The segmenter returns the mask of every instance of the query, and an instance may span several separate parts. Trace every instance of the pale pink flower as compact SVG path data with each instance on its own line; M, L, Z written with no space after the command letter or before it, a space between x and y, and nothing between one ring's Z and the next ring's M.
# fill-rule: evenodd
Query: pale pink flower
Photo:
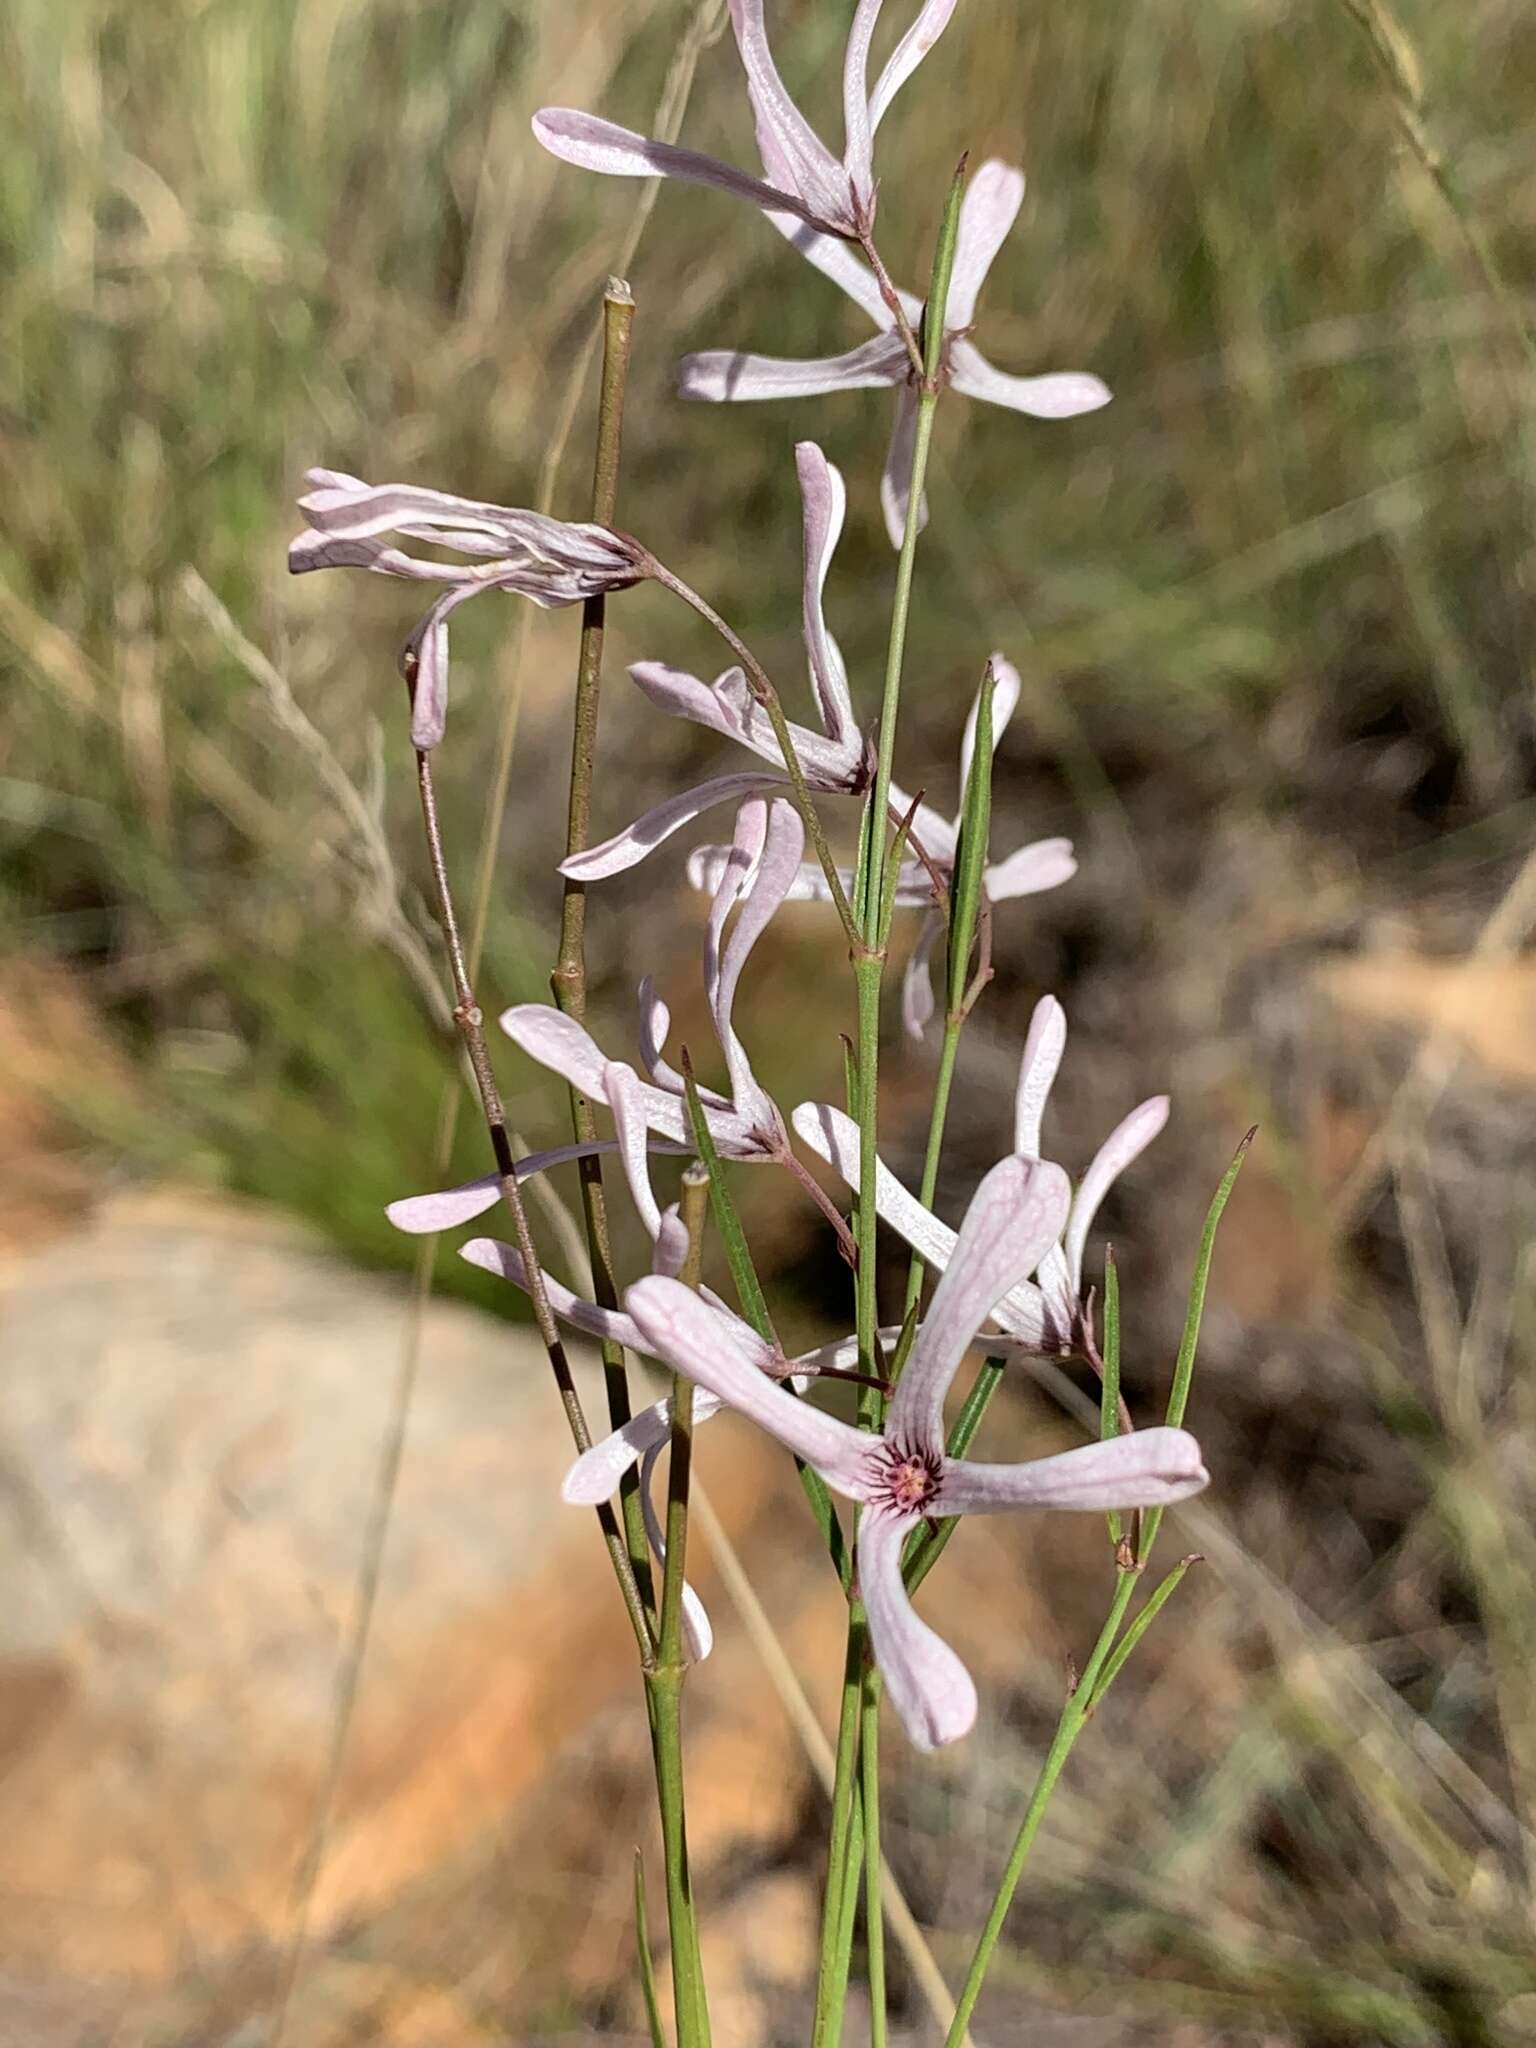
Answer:
M292 574L339 567L360 567L376 573L448 586L407 641L401 667L412 689L412 740L418 749L434 748L443 737L448 691L448 617L457 606L487 588L514 592L547 609L634 585L649 573L650 558L633 540L597 525L562 522L536 512L474 501L411 485L372 485L344 473L315 468L305 475L313 489L297 502L311 524L289 545L288 564ZM388 533L486 559L470 566L409 554L382 537Z
M845 151L840 160L817 136L786 90L768 46L762 0L730 0L731 21L745 74L765 176L763 180L712 157L646 137L578 110L560 107L543 108L533 119L534 136L554 155L589 171L624 177L668 177L728 191L765 210L829 236L857 240L868 233L875 215L876 191L872 168L872 137L890 102L946 27L957 0L927 0L869 92L867 85L868 55L883 0L859 0L849 36L843 72Z
M724 734L777 766L718 777L664 801L602 844L561 863L562 874L586 882L616 874L639 863L662 842L698 816L726 802L782 790L788 786L781 750L765 711L754 700L742 669L730 667L710 683L661 663L643 662L632 665L630 676L657 708ZM803 510L803 634L821 731L789 723L794 752L811 790L831 794L857 794L873 780L870 750L854 716L844 661L823 617L823 594L829 566L843 525L846 497L842 478L814 443L799 443L796 456Z
M1123 1118L1096 1152L1071 1198L1058 1242L1040 1256L1037 1281L1018 1284L998 1300L992 1312L999 1355L1072 1356L1093 1340L1083 1289L1083 1266L1088 1235L1102 1202L1118 1177L1134 1162L1167 1124L1170 1099L1162 1094L1145 1100ZM1015 1156L1031 1163L1041 1158L1041 1121L1066 1044L1066 1015L1057 999L1046 995L1035 1008L1021 1061L1015 1108ZM956 1234L922 1205L883 1163L877 1164L876 1211L934 1269L943 1270L955 1252ZM859 1131L847 1114L829 1104L803 1103L792 1114L793 1127L802 1140L855 1190L859 1183Z
M722 869L706 923L703 968L711 1017L727 1071L728 1094L699 1084L700 1107L721 1156L750 1161L782 1160L791 1151L780 1112L756 1079L733 1022L733 1008L739 980L753 947L784 900L800 864L805 836L798 814L787 800L752 797L740 807L731 857ZM650 1131L649 1150L693 1154L684 1080L665 1058L671 1015L648 975L639 984L639 1056L646 1078L624 1093L615 1138L555 1148L518 1162L517 1178L593 1153L625 1150L634 1127ZM500 1025L519 1047L592 1100L606 1099L611 1062L585 1027L548 1005L522 1004L503 1012ZM491 1209L499 1198L499 1182L494 1173L444 1191L403 1198L386 1211L397 1228L420 1235L451 1228Z
M935 1011L930 965L932 952L946 925L935 903L936 886L948 889L957 854L961 813L948 820L924 801L913 812L911 839L926 858L908 853L899 872L894 899L896 906L928 909L902 978L902 1016L909 1035L919 1040ZM1067 882L1077 871L1071 840L1059 837L1026 843L983 870L983 893L989 904L1042 892ZM995 683L992 714L992 742L995 751L1020 699L1019 671L998 652L989 660ZM709 894L715 889L730 849L707 845L692 852L686 869L691 885ZM825 874L817 863L803 863L789 894L791 900L831 900ZM980 701L978 692L966 721L960 752L960 788L962 805L971 769ZM905 816L912 800L894 783L889 791L892 815ZM852 870L839 870L845 892L852 889Z
M735 1409L752 1417L822 1476L831 1488L861 1505L857 1539L858 1589L868 1617L871 1645L893 1705L916 1746L929 1750L964 1735L976 1719L974 1682L958 1657L913 1611L902 1578L902 1550L910 1533L927 1520L1034 1506L1097 1509L1162 1506L1185 1498L1208 1483L1197 1442L1182 1429L1152 1428L1028 1463L1000 1465L952 1459L945 1453L944 1400L964 1352L998 1300L1026 1278L1062 1235L1071 1195L1065 1174L1055 1166L1012 1156L990 1170L976 1192L891 1401L881 1434L865 1434L802 1400L764 1374L749 1349L725 1338L708 1305L677 1281L653 1275L628 1289L624 1306L657 1355Z
M879 331L874 339L832 358L796 360L723 349L685 356L677 371L678 390L684 398L718 401L782 399L893 385L897 393L897 411L882 482L882 504L892 545L900 546L905 523L918 399L916 373L907 344L871 270L847 247L828 245L781 216L773 222L870 317ZM962 203L954 267L946 309L942 372L950 387L971 397L1040 418L1064 419L1103 407L1112 395L1099 378L1080 371L1022 377L997 370L969 340L979 291L1023 203L1024 173L998 160L988 160L975 174ZM900 296L909 324L918 323L922 302L903 292Z

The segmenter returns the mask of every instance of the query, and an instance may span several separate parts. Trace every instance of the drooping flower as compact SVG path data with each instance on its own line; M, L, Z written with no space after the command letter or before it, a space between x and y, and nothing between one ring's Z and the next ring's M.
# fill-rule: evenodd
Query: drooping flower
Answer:
M897 907L925 908L929 911L908 958L902 989L902 1015L908 1035L920 1039L935 1010L930 967L933 948L946 927L935 901L936 891L948 889L958 849L961 812L949 821L924 801L912 811L911 843L922 849L922 859L909 851L898 874L894 900ZM1071 840L1059 837L1027 843L983 870L983 893L990 904L1038 893L1061 885L1077 872ZM998 652L989 659L994 679L992 738L994 751L1016 708L1021 688L1017 669ZM712 893L730 851L722 846L704 846L691 853L686 871L693 887ZM829 901L829 886L818 863L803 863L789 894L792 900ZM960 787L962 802L971 771L980 701L979 692L967 718L960 752ZM912 809L910 798L894 783L890 790L890 815L902 818ZM839 871L845 890L852 887L852 870Z
M836 248L836 262L828 262L794 222L778 218L774 223L872 319L879 331L874 339L834 358L795 360L726 349L689 354L677 367L678 390L684 398L716 401L781 399L889 385L897 390L897 410L882 482L882 504L892 545L900 546L905 522L918 400L916 373L906 342L872 272L848 248ZM1039 418L1065 419L1102 407L1112 395L1099 378L1081 371L1017 377L994 368L969 339L980 289L1022 205L1025 183L1022 171L995 159L982 164L964 196L946 312L942 373L950 387L971 397ZM903 292L900 298L910 325L921 317L921 301Z
M883 0L859 0L846 49L843 78L845 149L841 161L817 136L786 90L768 46L763 0L730 0L730 16L745 75L765 176L763 180L712 157L651 138L574 109L550 106L535 114L532 131L544 147L562 160L601 174L630 177L668 177L728 191L800 228L855 241L868 234L875 215L876 191L872 167L872 137L891 101L945 28L958 0L927 0L869 92L867 85L868 55Z
M703 813L723 803L784 789L789 784L779 744L765 711L755 701L740 667L727 668L712 684L658 662L641 662L630 667L629 675L658 708L727 735L776 766L772 771L757 770L718 777L663 802L602 844L561 863L561 872L571 879L591 882L637 865L664 840ZM813 442L797 445L796 458L803 508L803 632L821 732L790 722L788 730L807 784L813 791L850 795L866 789L873 777L869 749L855 719L843 657L823 618L823 595L828 569L843 525L846 497L842 477Z
M344 473L314 468L305 476L312 489L297 502L310 523L289 546L288 565L294 575L335 567L361 567L375 573L447 585L406 643L400 663L412 690L412 740L418 749L434 748L443 737L448 691L448 617L457 606L487 588L512 591L550 609L634 585L648 574L650 558L633 540L598 525L562 522L536 512L474 501L411 485L372 485ZM471 566L412 555L381 537L390 534L485 558Z
M856 1567L874 1654L894 1706L915 1745L928 1750L966 1734L976 1717L974 1682L956 1654L912 1609L902 1578L902 1552L908 1534L929 1518L1029 1507L1095 1509L1161 1506L1185 1498L1208 1483L1196 1440L1182 1429L1152 1428L1028 1463L998 1465L949 1458L945 1448L943 1403L964 1351L998 1300L1024 1280L1061 1237L1071 1196L1065 1174L1053 1165L1011 1156L987 1173L974 1196L878 1435L860 1432L766 1378L745 1349L726 1341L706 1305L677 1281L653 1275L628 1289L624 1306L655 1352L731 1406L750 1416L815 1469L834 1490L860 1504Z
M1167 1125L1170 1098L1162 1094L1143 1101L1120 1122L1096 1152L1070 1200L1059 1239L1039 1260L1037 1280L1012 1287L995 1305L990 1319L1002 1336L998 1352L1059 1358L1079 1354L1093 1337L1083 1292L1083 1267L1087 1238L1098 1209L1116 1180ZM1015 1109L1015 1156L1031 1163L1041 1158L1041 1119L1065 1048L1067 1028L1062 1005L1047 995L1035 1007L1020 1066ZM877 1166L876 1211L934 1269L943 1270L955 1253L956 1234L923 1206L882 1162ZM859 1134L857 1125L834 1105L804 1102L795 1109L791 1121L801 1139L855 1189L859 1181Z

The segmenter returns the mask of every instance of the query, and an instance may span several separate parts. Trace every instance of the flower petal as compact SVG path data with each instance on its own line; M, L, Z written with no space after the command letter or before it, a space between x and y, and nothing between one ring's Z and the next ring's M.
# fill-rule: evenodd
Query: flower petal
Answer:
M1011 1465L974 1464L964 1460L948 1463L942 1479L938 1506L943 1513L987 1513L1022 1507L1092 1510L1166 1506L1199 1492L1210 1482L1195 1438L1183 1429L1158 1427L1134 1432L1035 1461Z
M1161 1094L1145 1101L1124 1118L1096 1153L1074 1197L1063 1246L1074 1289L1081 1289L1083 1256L1086 1239L1099 1206L1116 1179L1141 1154L1166 1125L1170 1108L1169 1097Z
M678 1204L673 1204L661 1213L654 1243L651 1270L667 1277L679 1277L686 1262L690 1246L688 1230L682 1222Z
M449 661L448 616L457 606L477 594L483 585L458 586L443 593L408 639L402 652L401 665L410 689L412 744L418 751L431 751L444 737L448 692Z
M602 1092L613 1117L619 1153L636 1211L654 1243L661 1235L661 1212L649 1179L646 1112L639 1093L641 1085L633 1069L621 1061L607 1061L602 1068Z
M944 1454L943 1407L948 1389L966 1349L999 1300L1031 1273L1060 1237L1071 1200L1070 1184L1059 1166L1008 1156L984 1175L962 1222L953 1253L937 1285L888 1411L887 1439L914 1450Z
M492 1209L500 1198L500 1178L494 1174L479 1177L451 1189L403 1198L389 1204L385 1212L390 1223L405 1233L423 1235L450 1229ZM607 1153L617 1148L611 1139L568 1144L527 1155L515 1163L515 1175L519 1183L535 1174L586 1157Z
M644 860L665 840L704 813L722 804L786 787L786 777L762 771L747 771L714 778L660 803L602 844L561 863L559 871L571 879L588 882L626 871Z
M989 667L994 681L991 718L992 746L994 756L1017 707L1021 685L1018 669L997 651L989 657ZM962 812L974 754L975 736L980 708L980 693L978 689L968 714L962 740L960 762L960 796Z
M762 0L728 0L733 29L746 76L761 152L771 178L791 178L801 203L795 208L826 225L854 227L846 177L841 165L814 132L787 92L768 46Z
M1067 1024L1064 1010L1055 996L1045 995L1034 1008L1021 1060L1016 1095L1014 1153L1032 1159L1041 1157L1041 1130L1044 1111L1063 1056L1067 1037Z
M820 395L836 391L877 388L892 382L892 345L888 338L879 336L838 356L811 359L789 359L735 350L704 351L682 357L675 372L677 394L684 399L720 402L764 401Z
M990 158L979 167L962 200L953 271L945 313L946 332L969 328L974 320L978 293L1019 212L1025 189L1024 172L999 160Z
M569 1505L596 1506L613 1497L624 1475L646 1451L666 1442L671 1426L671 1402L667 1397L643 1410L578 1456L567 1472L561 1486L561 1499Z
M1050 890L1069 881L1078 870L1071 840L1064 838L1054 838L1027 844L986 869L984 879L987 896L995 903Z
M660 176L708 186L736 195L767 211L782 211L812 219L797 191L779 189L710 156L647 137L573 108L545 107L532 118L533 136L553 155L586 170L606 175L649 178Z
M312 527L301 532L289 545L287 560L289 572L296 575L329 568L360 567L376 573L417 580L478 585L483 580L472 567L418 559L385 542L375 539L337 538Z
M871 133L877 128L895 95L928 53L947 25L958 0L926 0L918 15L891 55L878 80L869 101L869 118Z
M904 383L898 393L896 413L881 482L881 501L891 545L899 549L903 543L915 438L918 404L916 391L910 383ZM919 530L928 522L926 494L919 508Z
M857 726L843 658L825 623L823 602L826 577L844 524L846 493L841 474L816 444L808 441L796 444L796 462L803 507L803 629L812 681L826 735L843 746L858 745Z
M706 963L706 982L714 981L711 1005L717 1036L727 1061L733 1107L759 1127L769 1131L779 1128L779 1118L771 1100L757 1082L733 1024L734 997L748 957L798 875L804 844L804 827L792 803L778 798L766 807L767 817L748 828L757 841L752 871L741 894L741 907L719 959L718 976L712 976ZM727 885L723 882L715 903L726 895Z
M922 1205L881 1161L876 1162L876 1206L879 1217L890 1226L932 1266L942 1271L953 1254L956 1234ZM832 1105L806 1102L794 1109L791 1120L794 1130L814 1153L831 1165L851 1189L857 1191L860 1173L860 1142L858 1126L846 1113Z
M911 1039L920 1041L936 1010L930 967L931 955L944 930L943 920L935 910L926 917L908 960L903 975L901 1005L904 1030Z
M845 240L820 232L795 216L769 213L765 218L808 262L848 295L886 336L895 360L905 366L907 358L904 344L894 335L894 320L872 271ZM897 286L898 299L914 328L921 317L922 301L915 295Z
M1090 373L1055 373L1032 377L1013 376L996 370L969 341L955 341L950 348L951 386L968 396L1037 417L1063 419L1100 409L1112 396L1100 379Z
M555 1317L593 1337L649 1353L649 1348L631 1319L617 1310L608 1309L575 1295L568 1287L546 1272L543 1276L545 1292ZM500 1240L479 1237L460 1246L460 1255L471 1265L505 1279L525 1293L529 1292L526 1267L518 1249Z
M814 1466L835 1489L858 1501L867 1497L871 1439L795 1396L768 1376L742 1337L752 1335L745 1325L727 1329L699 1296L679 1282L654 1275L636 1282L625 1294L625 1307L652 1351L732 1407L751 1417L802 1459Z
M843 82L845 138L844 164L850 183L872 217L873 210L872 129L870 124L867 72L870 45L884 0L859 0L846 47Z
M600 1048L582 1026L548 1005L524 1004L511 1007L500 1018L501 1029L531 1058L562 1076L569 1084L596 1101L603 1099L604 1069L608 1063ZM675 1095L636 1081L635 1096L650 1129L679 1142L685 1138L683 1106Z
M902 1547L916 1518L867 1510L860 1522L857 1543L858 1586L867 1615L873 1652L891 1701L913 1745L927 1752L964 1736L973 1726L978 1708L974 1682L956 1653L915 1613L900 1573Z

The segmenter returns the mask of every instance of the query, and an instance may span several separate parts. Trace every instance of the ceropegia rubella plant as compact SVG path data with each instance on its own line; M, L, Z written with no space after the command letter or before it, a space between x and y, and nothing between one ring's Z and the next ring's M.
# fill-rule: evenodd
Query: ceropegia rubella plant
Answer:
M473 1237L462 1255L528 1295L571 1426L576 1455L568 1473L546 1475L551 1498L596 1509L637 1649L655 1758L677 2048L710 2041L708 2002L688 1851L681 1694L712 1645L710 1618L685 1576L696 1428L724 1406L752 1419L795 1459L848 1621L812 2032L817 2048L838 2041L861 1920L874 2041L886 2039L879 1749L882 1696L919 1752L964 1738L982 1707L943 1623L966 1600L963 1561L950 1561L927 1596L931 1623L913 1605L964 1515L1057 1507L1106 1515L1107 1614L1068 1697L958 1997L930 1993L951 2044L962 2040L1049 1796L1089 1715L1188 1567L1186 1559L1132 1612L1163 1512L1208 1483L1199 1445L1184 1424L1215 1226L1245 1149L1240 1147L1209 1215L1164 1417L1137 1430L1120 1394L1120 1294L1112 1256L1096 1303L1087 1245L1104 1194L1165 1125L1166 1096L1131 1109L1074 1182L1050 1154L1045 1112L1068 1037L1060 1003L1040 997L1021 1054L1013 1135L952 1229L934 1207L960 1038L991 977L995 947L1018 942L1024 915L1000 907L1073 878L1071 843L1048 838L993 856L989 830L999 747L1019 700L1019 678L1003 654L974 650L980 682L961 727L957 809L949 815L895 781L901 697L934 411L955 390L1046 420L1093 410L1110 394L1088 373L1004 374L970 340L982 285L1021 208L1023 173L994 160L929 202L939 216L929 288L921 300L894 285L878 245L874 137L887 108L952 18L958 0L925 0L875 71L881 0L850 3L840 156L815 132L781 80L760 0L730 0L761 172L740 168L565 107L540 112L533 133L556 157L608 176L682 178L744 199L875 320L875 339L815 364L716 350L689 355L677 376L686 397L789 399L879 383L894 387L898 416L884 464L861 479L860 518L883 517L897 549L883 677L854 681L828 623L848 594L826 601L849 501L843 478L810 440L795 448L802 530L781 537L787 605L796 579L813 723L795 720L754 652L676 568L666 535L617 524L615 492L633 300L609 285L592 516L577 523L421 487L311 470L292 569L354 567L440 586L402 656L420 796L458 1025L491 1140L491 1172L461 1187L401 1197L390 1214L404 1231L439 1232L504 1207L513 1240ZM432 769L446 730L450 613L478 591L496 589L548 606L581 605L567 838L549 857L565 878L553 1005L518 1003L499 1019L512 1046L568 1084L571 1139L517 1156L459 930ZM656 712L706 727L750 756L592 842L602 636L607 598L645 580L673 593L720 634L729 664L710 681L650 658L629 673ZM702 1080L686 1047L670 1048L669 960L640 980L635 1040L618 1058L584 1020L587 891L656 854L658 884L705 892L703 986L714 1044ZM822 904L831 959L848 958L858 1024L853 1046L827 1043L827 1097L784 1109L751 1056L755 948L782 904ZM786 1200L815 1203L851 1274L848 1323L808 1353L787 1355L731 1193L744 1166L778 1171ZM990 1401L1009 1372L1075 1358L1099 1375L1098 1440L1029 1462L992 1464L969 1455ZM892 936L906 949L899 1018L907 1038L937 1045L923 1177L915 1194L879 1158L880 1067ZM536 1242L523 1192L531 1177L564 1168L577 1172L592 1275L561 1278L554 1253ZM562 1326L602 1346L608 1422L593 1432L565 1357ZM642 1272L616 1271L607 1223L612 1162L650 1250ZM882 1228L910 1253L903 1298L881 1304L877 1264ZM730 1269L735 1303L701 1284L704 1237L712 1224ZM663 1367L671 1385L636 1408L630 1376L637 1358ZM704 815L731 808L729 840L676 847ZM647 1956L641 1985L654 2038L663 2038ZM969 1388L952 1420L945 1401L969 1363Z

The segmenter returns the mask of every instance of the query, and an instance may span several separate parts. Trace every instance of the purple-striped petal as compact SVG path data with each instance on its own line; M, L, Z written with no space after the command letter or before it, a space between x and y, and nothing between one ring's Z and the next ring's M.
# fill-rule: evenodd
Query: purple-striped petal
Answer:
M625 1294L625 1308L645 1337L646 1347L733 1408L749 1416L801 1458L815 1467L836 1490L858 1501L867 1498L871 1439L800 1399L770 1378L742 1339L747 1326L727 1330L695 1293L677 1281L654 1276L637 1281Z
M845 138L844 164L850 183L865 205L867 218L873 219L874 189L872 162L872 131L869 114L868 71L869 48L884 0L859 0L845 52L843 91Z
M792 208L830 227L850 231L855 228L846 173L795 105L783 83L768 46L762 0L729 0L731 18L757 125L759 147L771 177L791 177L800 202Z
M824 589L832 558L842 531L846 507L846 493L842 476L812 441L797 443L795 455L803 508L803 627L811 678L827 737L846 748L860 745L843 657L824 620Z
M1026 188L1023 171L994 158L980 165L962 200L953 270L945 314L947 332L969 328L974 320L978 293L1019 212Z
M951 387L971 397L1039 418L1065 419L1096 410L1109 402L1112 395L1102 381L1090 373L1055 373L1032 377L1013 376L996 370L969 341L956 341L950 346Z
M1027 1507L1097 1510L1166 1506L1199 1492L1210 1482L1195 1438L1183 1429L1158 1427L1123 1435L1043 1459L1008 1466L954 1461L944 1470L936 1509L942 1513L987 1513Z
M648 178L664 177L707 186L735 195L766 211L786 211L810 220L817 219L797 192L768 184L715 158L639 134L576 109L548 106L533 116L532 131L542 146L555 156L578 167L604 175Z
M891 55L878 80L869 101L869 120L871 133L877 128L895 95L928 53L947 26L958 0L926 0L917 16Z
M627 870L645 860L664 841L703 814L723 804L784 788L788 778L763 771L746 771L714 778L660 803L602 844L561 863L558 871L572 879L589 883Z
M471 566L418 559L381 540L338 538L311 527L301 532L289 545L287 560L289 572L296 575L323 569L360 567L376 573L407 579L478 586L483 580Z
M1146 1100L1124 1118L1096 1153L1075 1195L1064 1241L1064 1252L1074 1289L1081 1289L1083 1255L1087 1236L1100 1204L1118 1176L1139 1156L1167 1124L1170 1107L1169 1097L1163 1094Z
M911 383L904 383L898 393L895 417L881 482L881 503L891 544L899 549L903 542L909 495L918 406L917 393ZM926 526L928 515L926 495L919 507L918 529Z
M901 1576L901 1552L916 1518L868 1510L861 1519L857 1542L858 1585L868 1619L872 1649L890 1699L912 1743L927 1752L964 1736L974 1724L978 1701L973 1681L957 1654L915 1613Z
M878 388L896 380L891 339L879 336L838 356L811 359L789 359L736 350L703 351L682 357L675 372L677 393L684 399L718 402L766 401L821 395L837 391Z
M1059 1166L1009 1156L984 1175L962 1222L953 1253L937 1285L888 1411L887 1438L907 1449L943 1455L943 1406L951 1381L971 1341L1006 1292L1027 1278L1060 1237L1071 1200L1070 1184Z
M1055 996L1042 996L1033 1012L1020 1065L1016 1095L1014 1152L1031 1159L1041 1157L1041 1131L1043 1114L1065 1050L1067 1031L1066 1014Z

